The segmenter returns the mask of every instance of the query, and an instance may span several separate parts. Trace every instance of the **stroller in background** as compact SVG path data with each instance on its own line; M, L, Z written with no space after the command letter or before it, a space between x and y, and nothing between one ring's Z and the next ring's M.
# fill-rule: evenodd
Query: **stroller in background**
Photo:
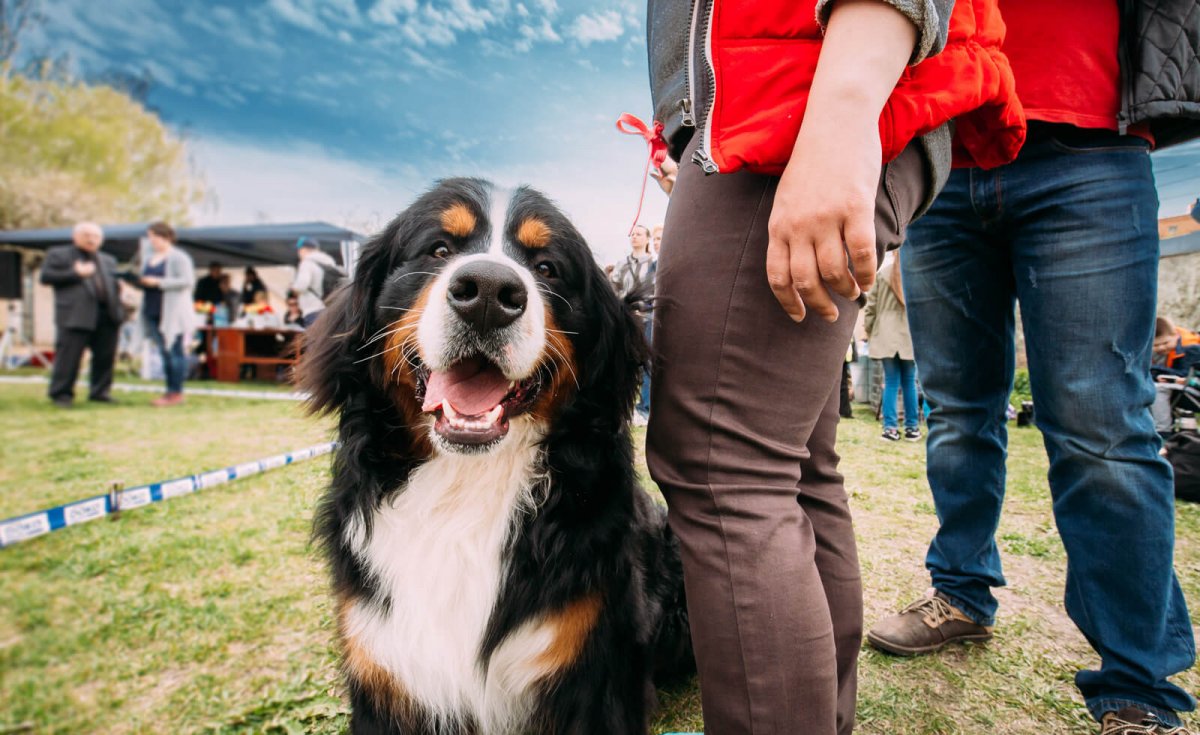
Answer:
M1200 502L1200 434L1197 430L1197 418L1200 414L1200 378L1196 374L1196 368L1191 368L1182 382L1158 385L1169 390L1170 426L1166 431L1160 431L1164 436L1164 451L1174 470L1175 493L1177 498L1191 502Z

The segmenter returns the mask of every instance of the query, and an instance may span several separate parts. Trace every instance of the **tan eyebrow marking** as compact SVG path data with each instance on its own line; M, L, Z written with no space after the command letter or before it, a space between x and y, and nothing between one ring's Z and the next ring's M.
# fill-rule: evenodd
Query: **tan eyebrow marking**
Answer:
M521 224L517 232L517 240L523 245L530 248L542 248L549 244L553 232L546 223L539 219L531 217L525 219Z
M469 207L461 202L452 205L441 213L441 225L446 232L455 237L462 238L470 236L475 230L477 223L476 217Z

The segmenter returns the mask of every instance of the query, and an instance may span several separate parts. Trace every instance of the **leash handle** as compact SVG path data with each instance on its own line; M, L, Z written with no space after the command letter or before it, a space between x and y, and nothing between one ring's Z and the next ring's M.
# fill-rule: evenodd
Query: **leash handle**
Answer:
M656 169L660 169L668 154L666 142L662 135L664 128L663 123L654 120L653 127L648 126L644 121L630 113L623 113L616 121L617 130L624 134L641 136L646 142L648 147L648 153L643 173L642 181L637 210L633 221L627 234L631 235L639 220L643 205L650 166L653 162Z

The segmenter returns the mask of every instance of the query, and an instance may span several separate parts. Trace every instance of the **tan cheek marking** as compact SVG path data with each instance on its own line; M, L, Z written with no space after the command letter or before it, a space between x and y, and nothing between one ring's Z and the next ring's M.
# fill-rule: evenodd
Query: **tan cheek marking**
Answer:
M559 412L562 407L574 394L579 368L576 362L573 345L557 324L549 307L545 311L546 345L542 361L551 363L553 377L530 412L543 421L551 421Z
M353 597L340 597L337 602L337 628L343 656L343 668L347 677L351 679L382 709L397 715L402 715L408 712L411 706L411 699L400 682L396 678L375 662L368 652L353 638L348 635L347 615L355 603Z
M550 672L562 671L573 663L581 653L597 621L601 608L601 600L599 594L591 594L566 605L563 609L547 618L546 624L554 628L553 640L549 647L539 656L538 665L546 668Z
M540 219L532 218L527 218L521 224L517 232L517 240L523 245L530 248L542 248L549 244L552 236L552 232L548 225Z
M386 372L382 379L393 386L393 395L415 444L408 449L416 456L429 456L433 452L427 432L423 430L423 412L416 398L417 378L413 370L410 360L418 352L417 333L420 319L428 301L429 286L418 297L410 309L398 320L388 326L387 331L392 332L385 341L382 357L383 367Z
M454 237L465 238L471 235L475 230L477 223L474 213L464 204L460 202L452 205L441 213L441 223L443 230Z

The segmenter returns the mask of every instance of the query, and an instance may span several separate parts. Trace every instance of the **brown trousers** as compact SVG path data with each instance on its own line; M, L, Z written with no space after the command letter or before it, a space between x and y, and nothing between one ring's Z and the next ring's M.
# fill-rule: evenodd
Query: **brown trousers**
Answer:
M778 178L748 173L706 176L697 167L684 163L670 202L657 272L651 414L647 446L650 472L668 499L670 524L681 540L690 618L700 675L706 735L845 735L853 730L856 693L856 663L862 635L862 590L854 533L835 448L841 368L858 311L857 305L839 299L840 318L832 325L813 315L797 325L781 309L766 281L767 226ZM897 244L928 186L921 155L912 145L884 171L875 208L878 250Z

